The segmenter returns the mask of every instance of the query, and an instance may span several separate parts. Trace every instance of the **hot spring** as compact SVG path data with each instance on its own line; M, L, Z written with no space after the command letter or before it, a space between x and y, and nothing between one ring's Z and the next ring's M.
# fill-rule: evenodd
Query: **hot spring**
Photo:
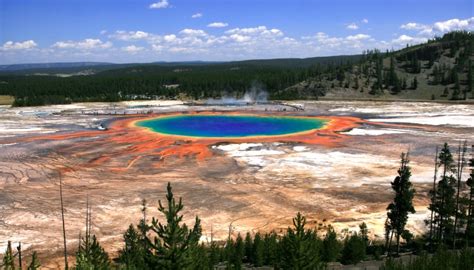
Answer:
M206 138L234 138L247 137L270 136L282 136L311 131L324 128L328 120L324 119L309 117L287 116L237 115L227 114L219 115L205 114L207 115L180 115L164 116L136 122L137 126L148 128L151 131L166 135Z

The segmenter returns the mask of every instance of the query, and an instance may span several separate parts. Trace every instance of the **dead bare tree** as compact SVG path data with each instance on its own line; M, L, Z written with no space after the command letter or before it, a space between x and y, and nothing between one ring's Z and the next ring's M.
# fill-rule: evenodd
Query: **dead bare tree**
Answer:
M469 187L468 201L467 218L467 223L465 233L465 238L466 246L469 247L469 243L471 235L472 235L474 214L474 145L471 145L471 158L469 162L470 169L471 171L469 179L467 180L467 184Z
M20 269L22 269L22 259L21 246L21 242L19 242L19 244L17 248L18 252L19 268Z
M60 197L61 212L62 224L63 239L64 249L64 255L65 269L67 270L68 268L67 249L67 244L65 227L64 208L63 198L62 179L62 175L60 171L59 172L58 171L59 177Z
M463 171L466 161L465 162L465 157L467 150L467 141L462 142L464 143L459 143L458 150L457 171L457 186L456 203L456 207L454 223L453 242L453 249L456 249L456 239L457 227L459 216L459 200L461 187L461 183Z
M432 190L433 192L432 198L432 202L433 206L435 204L436 196L435 194L436 190L436 184L438 169L439 165L438 164L438 146L436 147L435 160L435 167L433 181L433 188ZM434 215L434 211L432 208L431 210L430 224L430 228L429 239L431 243L432 241L433 231Z

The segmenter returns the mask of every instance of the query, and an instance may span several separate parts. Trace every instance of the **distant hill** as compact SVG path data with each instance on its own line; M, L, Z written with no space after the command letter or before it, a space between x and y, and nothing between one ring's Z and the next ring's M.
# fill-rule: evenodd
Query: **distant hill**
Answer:
M276 95L281 98L306 97L322 97L336 99L388 99L462 100L474 98L473 83L474 37L473 32L453 32L419 45L408 47L397 51L381 52L377 50L365 52L360 62L352 65L341 65L337 67L323 68L318 71L316 76L307 79L295 85L279 91Z
M277 67L294 68L308 67L317 64L340 63L340 61L351 61L360 59L361 55L344 55L342 56L314 57L310 58L292 58L270 59L262 59L235 61L194 61L168 62L162 61L147 63L129 63L121 64L101 62L74 62L52 63L34 63L6 65L0 65L0 75L50 75L54 76L61 75L89 75L96 74L103 71L129 68L133 69L137 67L144 67L146 66L151 68L172 67L195 66L195 67L204 66L209 66L213 65L220 66L232 65Z
M401 50L383 52L376 50L367 51L360 55L349 55L325 57L251 60L226 62L159 62L139 64L81 63L58 63L40 66L24 65L23 68L36 67L14 71L0 71L0 95L15 96L14 106L24 106L89 101L112 101L142 99L197 99L218 98L224 95L241 97L251 88L267 91L271 99L316 99L320 98L343 99L378 99L383 100L404 99L427 100L464 100L473 98L473 69L474 35L470 32L452 32L423 44L407 47Z
M20 64L4 65L0 65L0 72L17 71L25 70L42 69L57 69L78 68L99 66L108 65L112 65L112 63L98 62L59 62L55 63L32 63Z

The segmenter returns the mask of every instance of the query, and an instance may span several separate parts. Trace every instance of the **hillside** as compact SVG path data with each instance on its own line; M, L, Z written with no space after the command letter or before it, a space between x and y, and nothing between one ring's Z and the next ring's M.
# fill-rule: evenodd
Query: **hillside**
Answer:
M465 32L453 32L425 43L400 50L383 53L377 50L364 52L361 62L353 65L343 65L319 70L317 75L286 89L279 91L278 96L285 98L309 97L314 98L318 96L323 98L340 99L406 99L415 100L419 99L428 100L462 100L474 98L473 85L472 63L474 50L473 34Z
M68 65L59 65L28 66L0 73L0 95L15 96L14 106L26 106L89 101L112 101L142 99L198 99L217 98L223 95L241 97L251 88L258 88L267 91L271 99L316 99L320 98L343 99L380 99L449 100L472 99L474 94L472 69L474 34L469 32L452 32L423 44L409 47L396 51L381 52L377 50L367 51L360 55L305 58L307 59L276 59L227 62L184 62L180 63L160 62L137 64L73 63Z

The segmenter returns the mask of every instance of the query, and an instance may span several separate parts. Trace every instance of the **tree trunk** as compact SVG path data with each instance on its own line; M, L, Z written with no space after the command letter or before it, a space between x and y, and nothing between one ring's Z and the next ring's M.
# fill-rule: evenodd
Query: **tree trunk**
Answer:
M442 244L444 239L444 237L443 239L444 233L444 221L445 217L443 212L443 214L439 213L439 223L438 228L439 226L439 232L438 239L439 239ZM441 202L440 207L441 211L440 212L444 211L444 206L445 202L444 197L444 189L446 188L442 188L441 191ZM445 163L443 170L442 182L443 181L445 181L447 185L448 184L446 180L447 167Z
M438 147L436 147L435 162L435 168L433 182L433 191L432 204L434 207L434 205L436 201L436 184L438 168ZM429 239L431 244L432 244L433 230L434 216L434 212L432 208L431 212L430 223L430 228Z
M59 172L59 178L60 196L61 213L62 223L63 240L64 248L64 255L65 269L67 270L68 268L67 252L66 237L65 226L64 211L63 196L62 183L62 179L61 172Z
M473 224L472 225L473 219L473 214L474 208L473 210L474 204L473 200L474 192L474 179L471 179L473 182L470 187L470 191L468 205L467 225L465 233L466 242L466 246L469 247L469 237L472 232L471 232ZM472 145L471 148L471 160L474 160L474 145ZM474 167L471 167L471 170L474 171ZM471 166L474 166L474 164L471 164Z
M21 242L19 242L19 244L17 248L18 252L19 268L21 270L23 269L22 264L22 253L21 246Z
M397 240L396 238L397 252L397 256L399 255L400 251L400 234L397 232L396 236Z
M391 257L391 252L392 240L394 232L394 230L392 229L390 234L390 238L388 247L387 252L388 257Z
M467 143L465 140L461 149L461 144L460 142L458 150L457 179L458 183L457 184L456 205L455 211L456 210L455 214L453 238L453 249L456 249L456 241L457 225L459 216L459 199L461 186L462 174L464 166L465 152L466 154L467 147Z

